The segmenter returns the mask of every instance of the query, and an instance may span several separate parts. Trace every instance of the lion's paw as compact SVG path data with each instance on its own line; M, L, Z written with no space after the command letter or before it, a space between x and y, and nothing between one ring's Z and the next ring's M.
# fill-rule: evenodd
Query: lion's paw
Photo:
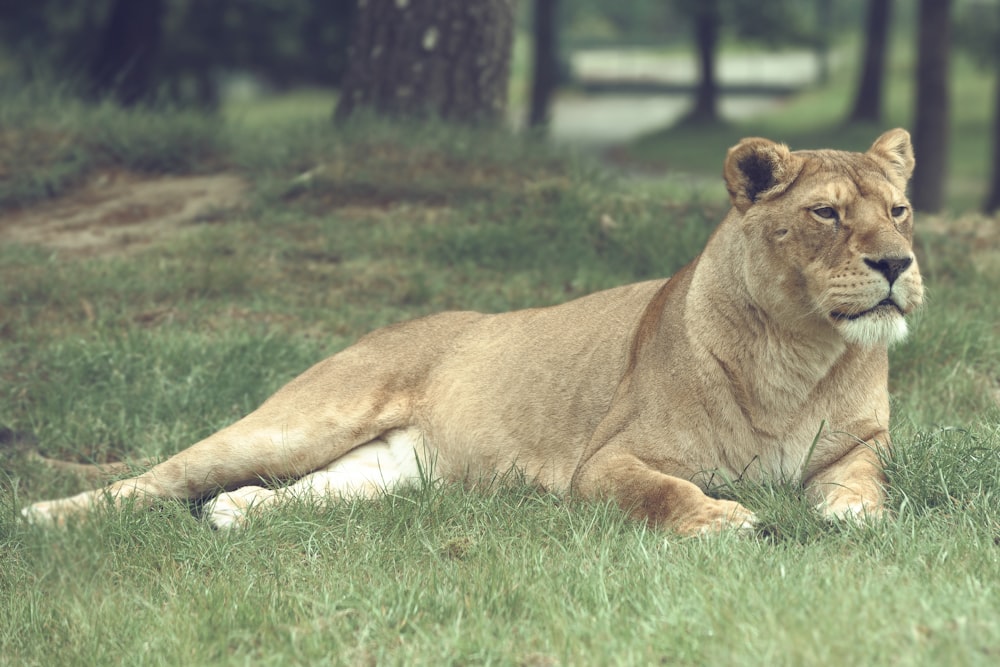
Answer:
M214 529L221 530L237 529L245 527L253 510L272 496L274 492L259 486L247 486L234 491L221 493L206 504L203 509L203 516Z
M21 511L21 516L28 524L46 527L65 526L65 521L62 515L57 512L52 502L39 502L23 508Z
M70 497L46 501L37 502L21 509L21 518L31 525L47 527L65 527L70 517L81 517L92 508L99 497L100 492L88 491Z
M752 531L756 525L757 519L751 511L737 502L725 500L707 499L704 505L686 517L677 528L682 534L697 535L710 535L732 530L742 533Z
M852 498L838 499L832 502L819 504L818 509L826 519L833 521L843 521L861 524L879 519L885 514L881 502L867 500L860 497Z

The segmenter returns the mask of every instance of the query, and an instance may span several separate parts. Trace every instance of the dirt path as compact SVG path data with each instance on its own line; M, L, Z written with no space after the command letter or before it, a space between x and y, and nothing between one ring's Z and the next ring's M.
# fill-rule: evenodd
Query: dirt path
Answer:
M125 253L143 246L190 223L210 218L215 213L238 206L243 200L248 185L236 175L144 177L121 172L108 172L95 178L85 186L63 197L25 209L0 215L0 243L38 244L76 256L100 256Z

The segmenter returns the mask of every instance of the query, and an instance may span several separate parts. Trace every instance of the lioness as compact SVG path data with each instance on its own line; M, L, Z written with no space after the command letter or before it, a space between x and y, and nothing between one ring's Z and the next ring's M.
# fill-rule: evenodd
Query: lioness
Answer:
M301 374L248 416L135 477L68 498L33 504L22 511L30 521L61 524L105 499L146 503L159 498L199 498L228 489L207 503L204 514L214 527L234 527L288 498L370 496L423 476L478 485L514 470L544 488L588 498L611 498L633 516L687 534L753 526L754 514L740 504L704 494L714 477L799 480L825 516L854 518L877 517L883 510L884 482L879 453L890 446L887 347L907 335L906 316L922 301L922 282L912 250L912 213L904 192L914 164L909 134L900 128L882 134L865 154L828 150L790 152L786 146L761 138L747 138L728 151L723 171L732 207L699 256L670 279L638 283L597 293L557 306L492 315L452 311L381 329ZM292 481L285 487L242 486L262 479Z

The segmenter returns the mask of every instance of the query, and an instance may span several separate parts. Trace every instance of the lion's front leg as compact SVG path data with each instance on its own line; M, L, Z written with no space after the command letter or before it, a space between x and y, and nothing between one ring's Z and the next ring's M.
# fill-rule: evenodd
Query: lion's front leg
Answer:
M888 446L888 435L884 433L879 440L873 439L867 442L859 442L843 456L810 476L806 481L807 494L824 516L833 519L844 519L860 521L881 517L884 511L886 480L878 449Z
M636 519L644 519L657 526L668 528L685 535L709 534L729 529L751 530L756 520L752 512L737 502L710 498L692 482L661 472L627 451L604 448L588 460L574 478L573 490L577 493L588 498L612 498Z

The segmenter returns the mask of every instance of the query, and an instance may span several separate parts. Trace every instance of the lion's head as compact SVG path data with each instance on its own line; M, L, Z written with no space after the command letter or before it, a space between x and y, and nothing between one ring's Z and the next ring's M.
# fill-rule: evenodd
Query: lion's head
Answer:
M745 235L747 284L753 298L769 309L779 309L803 322L833 326L847 342L866 345L889 344L902 340L908 331L905 316L921 304L923 291L920 273L912 250L913 214L904 191L915 164L909 134L898 128L881 135L866 153L826 150L790 152L787 146L759 138L745 139L729 150L723 171L738 223Z

